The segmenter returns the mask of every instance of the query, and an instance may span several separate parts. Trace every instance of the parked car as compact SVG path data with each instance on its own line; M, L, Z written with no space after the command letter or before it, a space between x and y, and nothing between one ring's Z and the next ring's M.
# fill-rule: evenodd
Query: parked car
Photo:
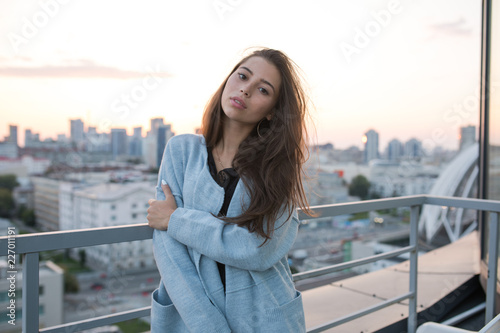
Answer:
M91 285L91 289L94 290L98 291L103 289L104 287L104 285L100 283L94 283Z

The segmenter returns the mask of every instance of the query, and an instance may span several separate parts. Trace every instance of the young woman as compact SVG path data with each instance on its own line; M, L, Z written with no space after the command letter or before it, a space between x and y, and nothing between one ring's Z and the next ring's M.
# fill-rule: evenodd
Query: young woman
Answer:
M286 255L295 241L299 225L296 208L300 207L311 215L302 183L302 166L306 158L306 98L293 62L282 52L270 49L260 49L242 59L234 68L208 103L203 118L202 135L179 135L170 139L165 149L159 174L156 200L151 199L148 214L149 225L155 229L153 238L154 254L161 277L161 284L152 294L151 332L305 332L304 315L301 294L295 290Z

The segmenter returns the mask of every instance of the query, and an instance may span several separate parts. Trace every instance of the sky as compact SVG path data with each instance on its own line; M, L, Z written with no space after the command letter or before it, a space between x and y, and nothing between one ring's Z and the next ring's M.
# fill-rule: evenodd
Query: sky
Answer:
M149 118L163 117L176 134L193 132L200 124L204 106L231 69L251 47L263 46L282 50L300 66L312 104L310 130L316 143L333 143L337 148L362 147L362 135L371 128L379 132L381 151L393 137L405 142L414 136L422 141L427 149L436 146L457 149L459 128L470 124L478 126L479 120L478 97L480 72L481 0L351 0L347 1L245 0L162 1L158 0L131 1L63 0L18 1L0 0L0 139L8 134L8 124L18 125L19 139L23 143L25 129L30 129L44 139L64 133L69 137L69 119L82 119L86 126L96 126L99 131L109 132L109 128L126 128L130 135L134 126L143 126L143 132L149 130Z

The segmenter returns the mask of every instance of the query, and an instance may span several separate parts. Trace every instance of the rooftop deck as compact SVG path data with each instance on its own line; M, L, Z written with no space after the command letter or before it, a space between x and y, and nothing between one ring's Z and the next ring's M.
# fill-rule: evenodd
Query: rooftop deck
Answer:
M404 262L385 269L349 278L303 292L304 305L306 316L306 326L310 328L322 324L334 315L338 317L346 316L353 312L359 311L368 306L376 305L382 301L394 298L408 291L410 270L408 262ZM479 263L480 259L478 236L476 231L448 245L418 257L417 312L423 314L430 309L439 307L438 311L431 311L432 315L427 315L427 320L435 320L440 311L443 316L446 309L444 298L451 294L457 299L468 294L467 282L476 276L480 271ZM325 332L373 332L405 320L408 316L408 301L402 301L379 311L338 326ZM426 319L424 314L421 319Z
M314 207L315 211L322 217L401 207L410 207L410 245L401 249L320 269L294 274L295 281L303 280L392 257L405 253L411 253L409 261L379 272L363 275L305 292L304 301L308 332L320 332L336 327L335 332L372 332L392 324L395 319L406 319L407 332L415 333L417 326L417 313L435 302L444 292L451 291L478 271L479 247L474 233L463 239L457 245L443 248L418 258L418 214L423 204L473 209L489 212L489 257L497 258L498 251L498 215L500 208L500 201L441 197L421 195ZM91 246L152 238L152 229L145 224L138 225L21 235L16 236L16 254L23 254L23 309L22 332L58 332L77 331L106 325L149 315L150 307L142 308L39 330L38 306L39 252L43 251ZM487 284L486 323L494 317L495 301L494 297L497 281L497 261L492 259L489 263L489 276ZM8 256L9 236L0 237L0 256ZM363 316L362 321L355 320ZM445 262L451 266L441 265Z

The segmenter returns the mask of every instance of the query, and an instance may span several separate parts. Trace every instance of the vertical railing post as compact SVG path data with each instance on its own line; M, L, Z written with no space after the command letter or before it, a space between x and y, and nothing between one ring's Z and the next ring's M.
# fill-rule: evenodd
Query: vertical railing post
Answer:
M409 291L414 295L409 298L408 328L408 333L415 333L417 326L417 288L418 266L418 222L419 206L411 206L410 217L410 246L413 246L414 248L410 253L409 287Z
M22 306L22 332L26 333L39 332L39 253L26 253L23 257L23 275Z
M489 217L489 222L488 267L487 289L486 294L486 307L485 324L492 320L495 314L496 298L497 273L498 265L498 242L499 220L498 213L494 212L490 212Z

